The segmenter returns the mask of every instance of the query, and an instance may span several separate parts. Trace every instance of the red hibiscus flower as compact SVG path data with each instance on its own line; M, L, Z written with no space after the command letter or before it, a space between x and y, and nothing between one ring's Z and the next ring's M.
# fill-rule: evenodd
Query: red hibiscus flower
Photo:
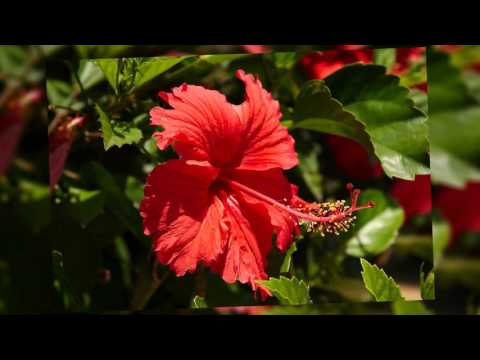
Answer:
M55 128L49 135L49 159L50 181L50 189L53 191L61 175L62 175L66 160L70 151L71 146L74 140L76 133L76 128L81 127L85 121L85 117L81 116L75 117L68 117L67 120Z
M43 91L40 89L31 89L33 90L24 91L13 99L9 101L5 107L0 113L0 175L4 175L7 171L14 156L17 147L24 129L27 122L26 118L31 106L39 102L43 97Z
M298 165L293 139L279 121L281 117L279 104L254 76L239 70L235 74L246 86L245 102L233 106L221 93L198 86L186 84L173 88L171 93L160 92L159 96L172 108L155 107L150 111L152 125L161 126L164 130L153 134L161 150L171 145L181 158L157 166L148 177L140 207L145 233L153 238L153 249L159 262L169 266L179 277L194 270L201 263L230 283L237 281L250 284L254 291L259 289L263 298L271 293L255 284L258 279L266 279L266 260L272 246L272 235L276 234L276 245L282 252L289 248L300 223L305 223L309 231L336 233L347 228L353 220L352 212L372 205L356 207L359 191L349 186L352 196L350 207L345 206L343 200L334 203L310 204L299 198L295 186L289 183L281 171Z
M468 183L466 189L459 189L441 186L434 200L434 206L439 209L450 224L452 228L452 241L456 240L464 231L480 231L480 214L478 210L478 202L480 198L480 183Z
M417 175L414 181L410 181L397 178L393 184L390 192L393 198L395 198L399 204L403 209L405 213L405 223L414 216L422 214L427 214L431 212L432 205L431 196L431 186L430 175Z

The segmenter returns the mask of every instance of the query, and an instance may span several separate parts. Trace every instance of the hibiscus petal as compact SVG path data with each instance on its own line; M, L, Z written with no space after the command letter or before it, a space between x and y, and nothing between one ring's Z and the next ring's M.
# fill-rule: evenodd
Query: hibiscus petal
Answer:
M226 100L225 96L217 91L206 89L200 86L184 84L178 87L173 88L172 93L161 92L159 95L174 109L165 109L159 106L152 109L150 113L152 125L161 125L165 131L154 133L158 146L162 149L175 142L175 149L183 159L207 160L212 164L219 167L226 166L233 166L239 162L241 154L240 147L242 140L241 135L241 126L238 116L230 103Z
M182 160L171 160L161 165L157 166L149 176L145 188L145 196L140 206L140 213L143 218L145 235L152 235L154 240L153 249L156 253L159 262L170 267L179 276L194 271L199 262L208 265L219 256L223 247L226 228L222 222L225 205L209 192L210 186L218 174L218 170L204 163L187 163Z
M167 109L157 106L151 110L151 124L163 126L164 130L154 135L161 150L172 144L182 158L203 161L207 160L214 166L225 168L238 168L253 170L265 170L278 167L285 169L293 168L298 162L294 147L294 141L285 127L281 126L279 121L281 117L280 106L262 86L259 80L239 69L235 75L246 85L246 99L241 105L231 105L219 91L205 89L200 86L186 84L173 88L172 93L162 92L158 95L174 109Z
M262 298L271 294L256 283L257 280L267 279L268 277L265 271L268 253L271 251L273 229L271 225L268 213L264 206L256 204L251 204L244 199L242 195L238 195L227 194L222 191L219 195L225 207L224 221L228 229L228 236L224 252L211 267L212 271L217 273L228 283L233 283L236 281L243 283L249 283L253 290L260 289Z
M242 184L280 203L289 204L296 191L284 176L281 170L277 168L265 171L234 170L228 173L229 178ZM242 196L247 203L254 204L263 204L267 210L271 223L274 228L277 235L276 243L279 250L286 251L293 241L293 234L298 233L298 226L296 221L292 218L290 214L252 196L242 192Z
M298 161L294 146L294 140L289 134L287 129L280 124L281 115L279 102L273 99L271 94L263 88L261 82L252 75L246 73L242 70L238 70L235 75L246 84L246 91L245 101L240 105L234 107L238 113L242 122L243 130L242 136L244 143L244 152L241 164L239 168L247 170L267 170L273 168L289 169L297 165Z

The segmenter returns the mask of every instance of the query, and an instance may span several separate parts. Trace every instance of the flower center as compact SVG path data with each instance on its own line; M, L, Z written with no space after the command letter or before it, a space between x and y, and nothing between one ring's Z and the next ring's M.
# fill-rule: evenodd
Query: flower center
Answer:
M360 190L354 189L352 184L347 184L347 188L350 192L351 202L350 206L346 205L344 200L332 202L316 203L309 203L296 196L292 197L289 203L285 200L284 204L236 181L224 178L218 179L229 184L232 188L250 195L288 213L301 225L305 224L307 227L307 232L318 232L323 236L327 233L332 233L339 235L340 231L348 231L356 217L352 214L356 211L363 209L374 207L374 203L370 200L366 205L358 206L357 203L360 194Z

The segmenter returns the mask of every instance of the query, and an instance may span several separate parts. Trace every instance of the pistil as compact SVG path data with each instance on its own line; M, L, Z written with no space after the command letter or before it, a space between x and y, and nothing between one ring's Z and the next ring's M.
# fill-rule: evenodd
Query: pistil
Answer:
M309 203L294 195L289 203L284 204L236 181L224 178L220 178L220 180L230 185L232 188L250 195L288 213L297 219L298 224L306 224L308 232L314 231L319 232L322 236L326 233L334 233L339 236L339 231L347 231L356 218L352 214L356 211L374 207L374 203L370 202L362 206L357 206L358 198L360 194L360 190L354 189L352 184L347 184L347 188L350 192L351 200L351 206L346 205L344 200L334 202L316 203Z

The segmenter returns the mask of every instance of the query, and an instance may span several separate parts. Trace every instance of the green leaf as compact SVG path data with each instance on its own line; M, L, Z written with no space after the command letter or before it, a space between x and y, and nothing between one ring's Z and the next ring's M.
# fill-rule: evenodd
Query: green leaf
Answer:
M100 163L92 162L84 166L83 172L87 178L101 189L105 197L105 205L126 228L130 230L133 235L143 243L147 247L151 246L150 240L143 234L142 222L138 211L124 193L108 170L106 170Z
M443 149L431 143L431 163L432 183L437 184L442 184L456 188L464 188L469 181L480 181L480 169Z
M72 100L73 89L70 84L61 80L51 79L47 79L46 84L47 97L50 104L65 106L69 106Z
M104 196L102 192L98 190L87 190L74 187L69 187L68 192L71 196L70 201L66 206L66 210L72 218L78 222L82 227L86 227L94 218L103 213L104 203Z
M410 89L410 97L413 101L416 107L422 111L426 114L428 113L428 96L426 92L421 91L417 89Z
M386 196L382 191L369 189L362 192L359 198L359 203L363 204L373 200L375 207L363 210L358 212L352 237L347 241L346 252L349 256L361 257L372 256L380 254L393 244L398 235L398 232L404 221L404 214L402 208L398 206Z
M368 136L363 130L363 126L356 120L354 115L344 109L339 101L333 98L329 89L323 80L311 80L304 84L297 98L294 111L294 123L293 128L298 128L317 131L346 137L356 141L368 148L370 143Z
M374 62L375 64L385 66L388 71L395 63L396 59L396 49L394 48L387 48L385 49L375 49L374 52Z
M480 180L480 147L478 146L480 139L480 106L467 107L469 108L450 111L446 111L432 115L430 121L430 131L432 158L432 179L435 183L448 185L454 187L463 187L467 181Z
M467 84L459 69L452 64L449 55L429 48L428 59L429 97L431 157L432 182L458 188L464 187L467 181L480 181L480 150L478 146L480 139L480 107Z
M386 275L384 271L376 266L371 264L366 260L362 258L360 260L363 271L361 273L366 288L377 302L386 301L393 301L403 299L399 287L392 278Z
M421 110L417 109L409 95L409 90L399 85L399 77L392 75L387 75L383 66L374 65L352 64L344 67L326 78L325 83L329 87L333 97L339 100L346 110L354 114L356 119L364 125L372 143L375 153L380 161L384 171L390 177L412 180L419 174L429 174L428 159L428 132L427 119Z
M199 58L201 60L211 64L221 64L231 62L231 61L245 57L252 56L249 54L212 54L210 55L200 55Z
M448 222L444 220L434 219L432 222L433 247L433 254L434 268L438 267L442 259L444 251L446 248L450 240L451 232L450 226Z
M191 308L195 309L208 308L204 298L198 295L195 295L191 302Z
M120 261L124 284L126 288L130 290L132 287L132 265L130 253L127 245L124 239L120 236L115 238L114 244L115 248L115 252L117 256Z
M470 95L474 98L477 103L480 103L480 76L477 72L471 71L466 71L463 75L463 81L465 84L467 88Z
M462 109L470 105L475 104L474 98L470 95L467 87L462 78L460 70L452 64L449 55L436 50L432 46L428 50L428 68L427 66L428 79L429 115L445 111L449 111L455 109Z
M420 272L420 282L421 296L423 300L435 300L435 275L434 271L430 271L426 276L423 270L423 262L422 265Z
M18 216L34 233L38 233L50 223L51 219L51 207L50 190L48 185L37 182L22 179L18 186L21 192L19 200L15 210L18 211Z
M419 61L411 65L407 72L401 75L400 80L400 85L410 88L416 85L422 84L427 82L427 70L426 61Z
M309 287L305 282L294 277L290 279L281 275L279 278L271 278L268 280L260 280L256 282L269 290L278 299L281 304L288 305L303 305L312 303L309 293Z
M428 309L426 307L421 301L412 301L398 300L392 303L392 311L394 315L433 315L433 313Z
M135 78L134 84L137 88L152 80L168 70L185 59L192 56L181 56L179 57L160 57L144 61L139 64L137 70L138 74Z
M476 45L464 45L460 50L456 52L451 54L451 63L457 67L461 69L465 68L472 65L480 63L480 46Z
M6 45L0 45L0 73L15 77L21 76L24 71L27 58L27 53L25 49L20 46Z
M127 197L131 200L135 207L139 208L138 207L139 204L143 198L144 194L144 184L141 182L136 178L132 176L128 176L126 180L125 193Z
M120 59L98 59L94 61L100 68L105 76L107 80L117 95L118 91L118 77L119 65Z
M129 145L137 143L141 141L143 135L140 129L134 127L131 123L123 121L111 121L106 114L100 107L101 106L97 105L95 107L98 114L102 129L104 146L105 150L109 149L113 146L121 147L124 145Z
M80 67L78 71L78 77L81 83L84 90L87 90L93 87L106 78L103 73L96 63L92 61L80 61Z
M289 273L292 267L292 255L297 251L296 242L293 242L287 251L285 255L284 259L280 268L280 273Z
M299 54L295 52L275 52L264 55L264 56L271 59L276 68L281 69L289 70L293 68L293 67L297 62L299 58Z
M132 47L132 45L74 45L81 58L96 58L115 57L120 55L124 53Z
M312 148L307 154L302 151L298 152L299 159L299 163L298 172L302 177L311 193L314 195L317 201L321 201L323 197L322 186L322 180L323 178L320 172L319 160L319 156L321 147L317 144L313 144Z

